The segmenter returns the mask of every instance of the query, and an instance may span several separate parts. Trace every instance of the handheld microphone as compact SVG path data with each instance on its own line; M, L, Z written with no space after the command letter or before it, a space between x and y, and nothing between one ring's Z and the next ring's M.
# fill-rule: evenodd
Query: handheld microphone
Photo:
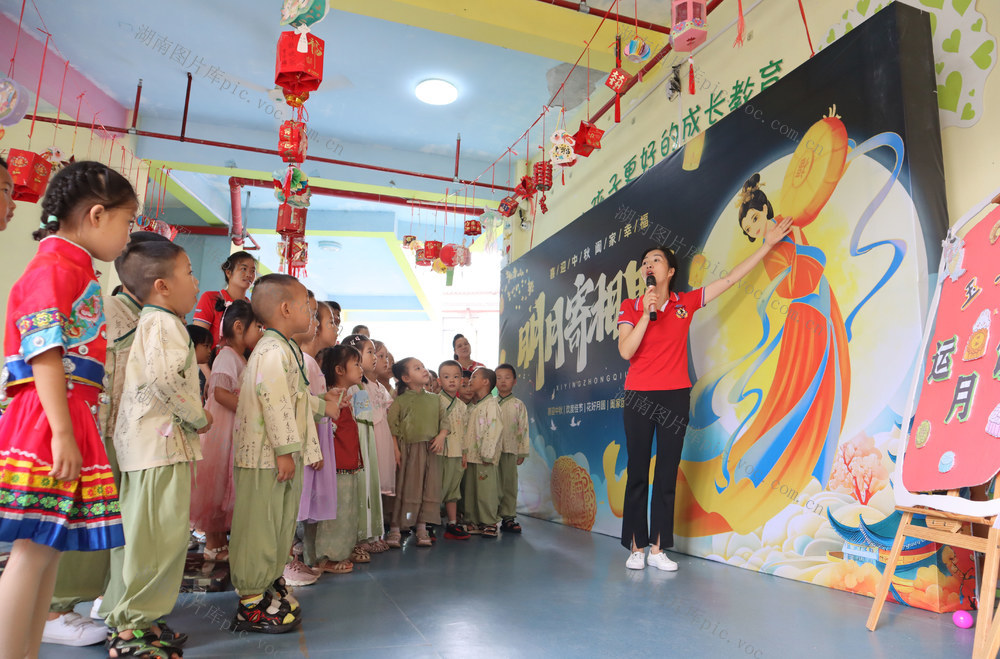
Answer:
M648 274L646 278L645 282L648 288L654 288L656 283L654 275ZM654 307L650 313L649 317L651 321L657 321L657 313Z

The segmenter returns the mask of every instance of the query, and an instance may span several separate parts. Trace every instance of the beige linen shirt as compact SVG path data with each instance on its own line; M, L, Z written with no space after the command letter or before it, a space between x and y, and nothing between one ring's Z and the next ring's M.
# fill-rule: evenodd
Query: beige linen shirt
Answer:
M527 457L529 450L529 427L526 406L522 401L511 394L506 397L497 397L500 410L501 430L501 452L515 454L519 457Z
M500 448L501 431L500 410L495 398L488 394L484 399L469 405L466 429L466 443L467 447L466 456L468 463L484 464L493 464L497 463L501 453Z
M105 368L104 394L100 398L99 423L102 439L112 443L114 434L114 422L117 418L124 386L127 361L135 336L141 305L132 297L124 293L111 296L105 296L103 302L106 324L107 350Z
M437 394L440 398L440 417L447 420L450 430L445 439L445 449L442 456L452 458L461 458L467 449L465 442L465 427L467 422L468 406L457 398L453 398L444 392Z
M274 329L268 329L258 342L249 359L243 376L237 408L234 429L234 466L242 468L271 469L276 467L275 457L302 451L304 464L312 464L322 459L315 423L324 417L325 399L310 394L301 349Z
M197 430L207 423L201 399L195 351L182 319L166 309L150 305L142 309L125 370L124 386L114 434L114 443L121 472L127 472L198 460L202 458Z

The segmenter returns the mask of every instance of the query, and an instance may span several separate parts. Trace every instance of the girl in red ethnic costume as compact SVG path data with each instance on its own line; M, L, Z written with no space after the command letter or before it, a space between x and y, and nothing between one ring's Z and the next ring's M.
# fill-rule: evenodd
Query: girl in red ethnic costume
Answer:
M129 180L99 162L77 162L58 172L51 180L42 203L42 223L33 236L41 242L37 253L9 293L4 333L5 364L0 382L11 402L0 423L0 540L14 542L10 558L0 578L0 657L37 656L61 551L70 550L94 551L124 544L117 494L96 418L102 389L106 343L101 292L92 259L111 262L123 251L139 204Z

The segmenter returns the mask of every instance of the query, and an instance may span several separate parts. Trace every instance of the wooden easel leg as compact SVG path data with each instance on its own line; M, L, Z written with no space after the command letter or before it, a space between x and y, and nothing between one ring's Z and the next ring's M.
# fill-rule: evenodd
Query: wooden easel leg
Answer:
M884 571L876 592L875 597L866 626L870 631L874 631L876 627L889 590L897 563L900 556L905 538L905 532L911 521L913 514L909 512L904 512Z
M1000 568L1000 529L991 525L988 536L988 544L981 587L973 654L973 658L986 657L995 657L1000 649L1000 627L996 624L998 617L994 615L994 607L998 576Z

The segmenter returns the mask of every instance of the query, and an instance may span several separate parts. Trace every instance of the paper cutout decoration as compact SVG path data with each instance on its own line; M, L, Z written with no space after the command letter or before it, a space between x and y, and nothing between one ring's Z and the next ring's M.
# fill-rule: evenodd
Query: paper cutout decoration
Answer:
M965 361L972 361L983 357L986 353L990 333L991 313L989 309L983 309L972 328L972 332L967 341L962 360Z
M985 429L986 433L993 437L1000 438L1000 404L998 404L989 415Z
M550 151L550 161L555 165L565 167L573 166L576 162L577 158L577 154L574 149L576 141L566 130L560 129L553 132L550 140L553 145Z
M930 439L931 426L930 421L924 420L917 426L915 444L918 449L924 447Z
M647 60L651 54L651 49L648 43L640 37L636 37L629 41L623 53L627 59L634 63L641 63Z
M963 267L964 256L965 252L965 240L954 236L948 236L943 243L943 252L942 259L945 264L945 272L952 281L956 282L966 271Z
M998 220L993 226L990 233L989 239L991 245L996 243L997 240L1000 239L1000 220Z
M0 74L0 126L10 126L19 122L27 112L30 99L28 90L12 79Z
M938 471L942 473L946 473L952 470L955 465L955 453L951 451L946 451L941 457L938 464Z

